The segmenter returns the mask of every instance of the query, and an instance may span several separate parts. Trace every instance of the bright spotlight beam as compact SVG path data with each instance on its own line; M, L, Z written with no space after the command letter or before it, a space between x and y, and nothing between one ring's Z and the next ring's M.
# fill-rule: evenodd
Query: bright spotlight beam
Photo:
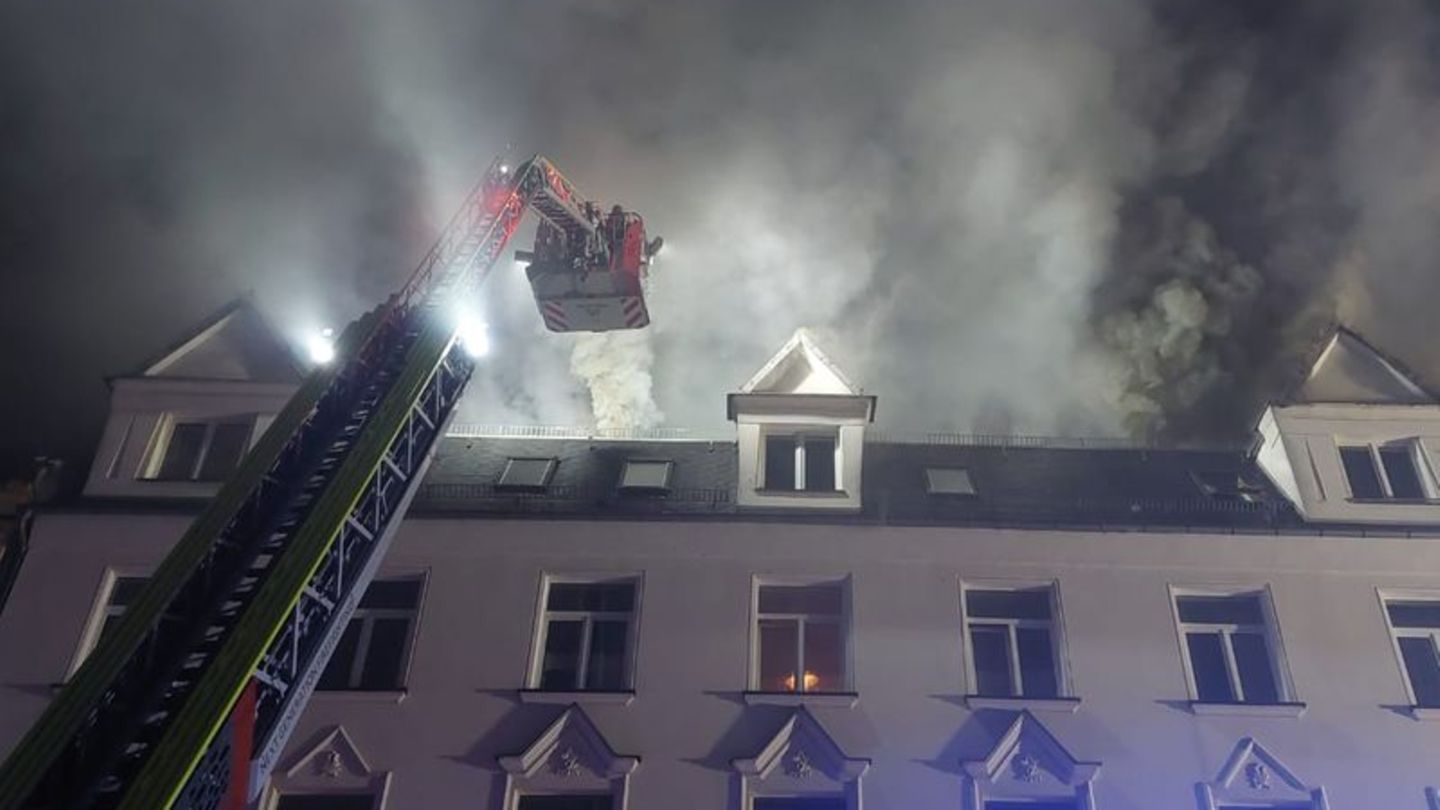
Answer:
M306 338L305 347L310 360L317 365L327 365L335 359L335 347L333 338L334 334L333 329L325 328L319 332L311 334Z
M472 312L464 308L458 308L456 315L456 332L457 340L468 355L474 358L479 358L488 354L490 350L490 343L487 324Z

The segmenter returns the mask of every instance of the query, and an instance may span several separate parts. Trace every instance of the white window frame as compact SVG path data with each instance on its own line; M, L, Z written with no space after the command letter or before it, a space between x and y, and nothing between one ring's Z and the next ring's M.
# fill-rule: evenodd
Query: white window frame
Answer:
M558 466L558 458L554 457L532 456L507 457L506 464L495 484L496 489L502 491L530 491L544 489L550 485ZM539 484L507 482L506 479L515 461L543 461L548 463L543 476Z
M224 425L244 425L249 428L241 458L253 447L256 437L257 418L255 414L239 414L220 416L201 416L173 413L166 413L162 417L155 433L155 440L147 453L142 479L147 481L170 482L218 483L220 482L198 478L210 452L217 427ZM197 456L187 475L181 478L159 478L176 426L195 424L204 425L205 431Z
M1218 586L1178 586L1171 584L1169 588L1170 605L1190 700L1197 703L1210 703L1200 699L1190 656L1187 633L1192 632L1220 632L1222 654L1236 705L1276 705L1246 701L1235 658L1231 638L1234 633L1259 631L1264 642L1277 693L1277 705L1297 702L1289 675L1289 667L1269 585L1228 587ZM1213 624L1180 621L1178 599L1191 596L1240 598L1253 596L1259 599L1263 625L1241 624Z
M1416 696L1400 645L1400 638L1429 638L1436 655L1440 655L1440 627L1432 628L1396 628L1391 619L1388 608L1390 602L1422 601L1440 604L1440 591L1415 589L1393 589L1379 588L1376 592L1380 602L1381 613L1391 640L1392 649L1410 705L1417 708L1422 707ZM1430 704L1425 704L1422 708L1437 708Z
M281 800L287 796L365 796L371 798L371 810L384 810L388 791L388 779L386 779L383 788L378 791L372 788L357 788L349 789L339 788L327 790L315 789L297 789L281 790L272 788L267 791L267 795L260 805L263 810L278 810Z
M762 432L759 451L759 474L761 491L769 493L843 493L843 467L839 426L812 426L768 427ZM829 439L833 444L833 474L834 488L830 490L806 490L806 439ZM767 478L769 445L772 438L789 438L793 448L794 480L794 489L773 488Z
M154 574L131 569L106 568L103 573L80 637L67 672L67 680L75 674L97 645L107 617L123 615L124 610L117 610L109 604L118 579L148 579Z
M428 585L428 577L424 573L412 574L392 574L375 577L373 581L414 581L420 583L414 608L380 608L357 606L349 621L364 621L357 643L346 684L343 688L326 690L316 687L316 692L329 693L352 691L391 693L406 690L420 622L421 611ZM358 684L368 653L375 619L405 618L409 621L402 650L397 685L380 690L363 690Z
M1423 492L1422 501L1432 501L1440 498L1440 488L1437 484L1435 473L1430 464L1427 449L1420 437L1386 441L1336 439L1336 455L1349 499L1368 503L1394 501L1405 503L1416 503L1416 499L1404 499L1396 497L1380 453L1382 449L1402 447L1407 451ZM1355 495L1343 458L1342 450L1362 447L1368 449L1372 465L1376 472L1383 495L1378 498L1362 498Z
M852 609L851 576L796 577L752 577L750 636L750 661L747 689L752 692L761 692L760 625L761 620L794 620L798 622L796 659L797 671L797 688L792 692L780 693L799 695L853 694L855 690L854 677L854 658L851 613ZM805 664L804 655L806 623L827 624L838 624L841 648L839 658L844 671L842 675L842 689L817 691L805 690L804 683ZM760 590L770 586L795 587L834 586L840 589L841 601L840 615L833 618L827 614L783 613L761 613L759 606Z
M1045 700L1054 698L1032 698L1023 694L1023 684L1017 642L1017 631L1022 628L1044 627L1049 630L1057 685L1057 699L1073 698L1059 584L1057 580L1027 581L965 580L960 581L960 600L962 651L965 663L966 692L977 697L1004 697L1000 696L982 696L978 689L971 624L966 598L969 591L1016 591L1048 589L1051 617L1048 621L1029 619L977 618L973 620L983 624L1002 624L1007 626L1012 690L1010 697L1023 700Z
M559 693L600 691L605 692L632 692L636 690L636 667L638 648L639 620L642 605L643 587L643 575L638 573L573 575L547 573L542 575L533 636L531 658L526 680L526 689L540 690L544 663L545 645L551 620L574 621L578 620L583 622L577 672L578 685L562 689L547 689L543 691ZM625 684L618 690L591 690L584 683L587 673L593 624L598 620L614 620L627 618L627 640L624 658ZM617 611L551 611L547 607L550 590L553 584L604 585L628 584L633 588L632 607L628 614Z

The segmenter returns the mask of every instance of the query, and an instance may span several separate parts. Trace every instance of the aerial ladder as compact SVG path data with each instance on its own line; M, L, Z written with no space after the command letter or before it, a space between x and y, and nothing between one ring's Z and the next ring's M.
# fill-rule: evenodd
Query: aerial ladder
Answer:
M0 767L0 808L121 808L125 810L238 810L256 800L395 533L475 366L456 328L454 305L474 295L530 209L540 217L533 250L521 253L545 325L553 331L605 331L646 326L643 278L661 240L646 241L643 219L616 206L607 213L580 195L548 160L537 155L513 168L497 158L398 294L350 324L338 338L336 361L314 370L152 576L145 588Z

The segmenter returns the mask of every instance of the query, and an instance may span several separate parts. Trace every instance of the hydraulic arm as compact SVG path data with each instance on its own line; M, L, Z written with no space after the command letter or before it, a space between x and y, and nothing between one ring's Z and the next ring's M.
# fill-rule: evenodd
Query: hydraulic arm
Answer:
M641 296L624 281L645 267L651 251L638 216L615 210L607 220L546 159L535 156L514 169L496 160L400 292L343 330L336 361L310 376L152 576L148 585L0 767L0 808L238 808L253 800L266 780L396 531L475 364L457 338L452 303L474 294L530 208L544 219L535 250L549 258L530 275L574 282L558 298L599 301L620 292ZM639 325L633 315L585 325L595 331ZM622 282L596 294L595 279L609 276ZM646 248L626 266L637 237Z

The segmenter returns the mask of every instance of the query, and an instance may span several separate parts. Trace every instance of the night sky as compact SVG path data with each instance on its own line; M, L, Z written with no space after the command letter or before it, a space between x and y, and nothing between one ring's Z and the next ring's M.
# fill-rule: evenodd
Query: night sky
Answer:
M1124 435L1191 441L1240 437L1337 318L1353 326L1432 382L1440 381L1440 347L1432 323L1440 293L1440 19L1435 3L1230 0L1199 2L604 2L384 3L320 0L303 3L7 3L0 6L0 331L0 469L12 474L42 453L85 464L106 406L105 376L128 373L199 320L246 291L288 340L352 317L398 285L490 157L507 146L549 154L586 193L639 210L671 246L655 270L651 331L617 338L549 337L540 326L522 279L503 261L481 300L497 348L466 402L464 421L586 424L599 396L637 425L723 427L723 399L798 326L811 326L843 368L874 394L886 427L997 433Z

